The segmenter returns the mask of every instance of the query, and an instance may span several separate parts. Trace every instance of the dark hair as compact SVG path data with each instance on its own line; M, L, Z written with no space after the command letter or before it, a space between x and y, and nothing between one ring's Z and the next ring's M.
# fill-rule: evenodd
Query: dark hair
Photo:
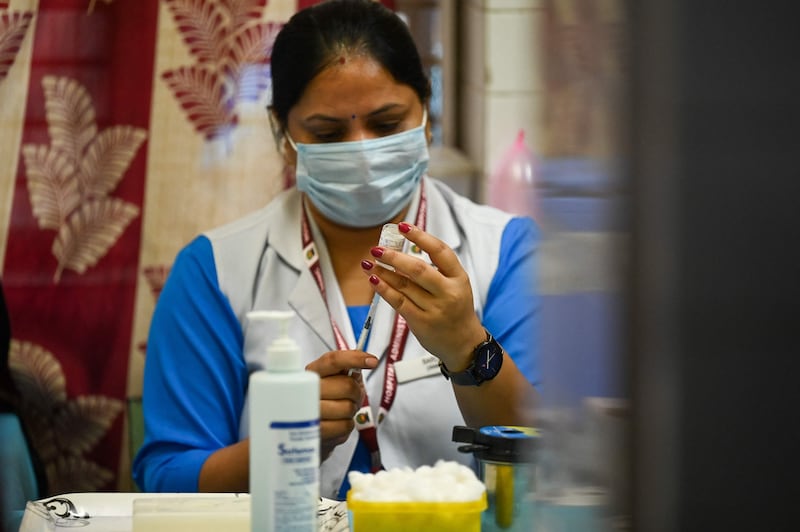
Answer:
M300 98L309 82L341 54L346 52L365 54L376 60L400 83L410 86L424 104L430 96L430 83L423 69L417 48L406 25L394 12L377 2L370 0L329 0L297 12L291 17L275 39L271 56L272 94L272 107L281 125L285 126L289 111Z

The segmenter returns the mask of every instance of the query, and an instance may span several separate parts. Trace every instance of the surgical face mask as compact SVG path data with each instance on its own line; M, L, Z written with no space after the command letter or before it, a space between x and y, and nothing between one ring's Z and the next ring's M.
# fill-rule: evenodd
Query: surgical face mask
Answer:
M295 143L287 133L287 138L297 153L296 176L297 188L305 193L313 204L325 217L338 224L353 227L373 227L381 224L397 215L410 200L411 196L427 169L429 157L425 129L427 115L425 111L421 126L399 133L379 138L346 142L305 144Z

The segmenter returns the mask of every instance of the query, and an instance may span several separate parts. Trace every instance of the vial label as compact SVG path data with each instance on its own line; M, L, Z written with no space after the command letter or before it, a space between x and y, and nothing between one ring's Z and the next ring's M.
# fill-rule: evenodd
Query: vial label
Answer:
M402 252L406 241L404 236L399 232L398 224L391 223L383 225L378 244L380 246L400 252ZM376 260L377 264L387 269L394 271L393 267L380 261Z

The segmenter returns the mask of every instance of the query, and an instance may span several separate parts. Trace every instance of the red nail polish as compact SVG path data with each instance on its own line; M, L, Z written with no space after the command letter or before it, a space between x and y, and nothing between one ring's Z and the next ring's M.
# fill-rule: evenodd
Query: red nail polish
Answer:
M362 260L361 263L361 267L366 270L370 270L373 266L373 263L369 261L365 260Z
M379 258L383 256L384 252L383 248L379 247L373 247L370 252L374 257L378 257Z
M371 275L369 278L370 283L374 284L372 285L377 285L379 282L379 278L375 275Z
M400 222L398 225L399 232L406 233L410 232L411 228L412 228L411 225L406 222Z

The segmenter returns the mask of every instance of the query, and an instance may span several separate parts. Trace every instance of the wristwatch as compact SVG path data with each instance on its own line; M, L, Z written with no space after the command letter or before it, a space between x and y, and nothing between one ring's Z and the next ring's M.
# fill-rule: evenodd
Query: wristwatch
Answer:
M469 367L463 371L454 373L450 372L442 361L439 362L440 369L445 378L449 379L455 384L465 386L479 386L484 382L493 379L499 372L501 368L503 359L503 349L487 330L487 339L475 347L473 351L473 359Z

